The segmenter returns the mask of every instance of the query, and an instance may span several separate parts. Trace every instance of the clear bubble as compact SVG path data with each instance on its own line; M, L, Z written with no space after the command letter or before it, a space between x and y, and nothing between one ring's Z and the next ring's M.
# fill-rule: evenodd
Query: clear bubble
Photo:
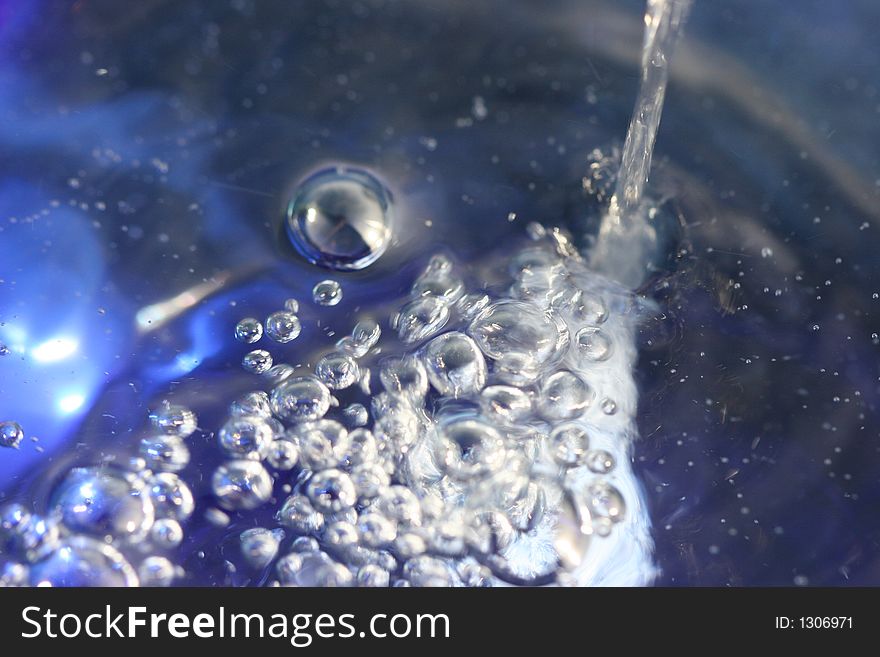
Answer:
M291 312L287 311L277 311L269 315L266 320L265 325L266 335L271 339L280 343L287 343L297 338L301 332L301 324L297 316Z
M55 489L51 497L50 506L62 524L72 532L83 533L99 537L132 541L144 538L150 530L155 518L154 506L142 483L135 476L120 470L98 467L85 467L72 469Z
M338 282L334 280L324 280L319 282L313 287L312 294L314 303L321 306L336 306L342 300L343 294L342 288Z
M310 262L327 268L341 270L360 270L375 262L385 251L392 237L391 218L391 194L377 178L367 171L351 167L336 167L322 170L312 175L302 182L294 194L288 206L286 224L288 235L297 251Z
M371 512L367 512L360 515L357 526L359 534L364 545L375 548L382 547L389 544L394 541L397 535L397 529L396 524L389 518L381 513Z
M587 500L590 511L596 517L607 518L613 522L620 522L625 517L625 503L622 495L618 489L609 483L602 481L597 481L590 485L587 491Z
M417 278L411 290L412 297L434 296L441 297L450 302L455 302L462 294L464 290L463 282L448 270L430 268Z
M491 304L476 316L468 331L480 348L488 357L497 360L516 354L526 366L542 365L552 361L559 355L567 337L563 335L558 324L548 314L532 304L518 301L505 300Z
M400 525L420 525L422 518L422 511L419 499L409 488L399 485L394 485L381 490L375 505L376 509Z
M566 466L573 466L578 464L585 455L589 447L589 434L584 426L575 422L567 422L556 426L550 431L549 440L552 456L560 464Z
M190 460L190 451L181 437L172 435L145 436L140 442L139 453L144 460L145 466L153 470L177 472L186 467Z
M389 393L380 393L372 398L372 409L375 420L374 428L377 438L389 440L398 448L402 449L416 441L420 433L420 421L412 402L407 398L389 395Z
M349 468L364 464L375 462L379 457L378 446L374 435L370 430L363 428L359 428L349 433L347 449L343 461L345 466Z
M359 536L357 530L354 525L346 521L337 521L328 526L324 533L323 540L327 545L332 547L334 552L347 551L358 544L359 540Z
M21 426L17 422L11 421L0 422L0 447L17 448L24 438L24 433Z
M242 532L239 538L242 555L249 565L256 569L262 569L271 563L278 554L281 542L286 534L282 529L271 530L264 528L251 528Z
M159 518L172 518L179 521L185 520L191 516L195 507L193 495L189 487L178 475L171 473L159 473L150 478L147 485L149 496L155 509L155 515Z
M171 585L176 577L177 573L177 569L171 561L165 557L159 556L150 556L143 561L138 568L138 575L141 587L167 587Z
M150 422L157 431L170 435L174 435L185 438L191 435L197 428L198 419L195 413L185 406L162 401L158 408L152 411L149 415Z
M424 361L430 383L439 393L456 398L478 392L484 387L487 377L487 367L483 355L469 336L459 332L450 332L433 339L424 349Z
M354 582L354 577L348 568L336 562L325 553L313 551L314 552L297 552L286 555L279 560L276 569L280 583L286 586L309 587L345 587L352 586Z
M601 403L601 408L603 412L607 415L612 415L616 413L617 409L617 405L614 400L609 398L605 398Z
M346 427L350 429L355 429L363 427L367 425L369 421L369 413L367 409L363 404L357 402L349 405L341 410L342 419Z
M271 366L263 375L263 377L269 385L276 385L290 378L295 372L295 368L288 364L282 363Z
M263 327L257 318L247 317L242 319L236 324L234 334L236 339L247 344L251 344L259 341L263 333Z
M352 356L341 352L332 352L322 357L315 366L315 374L329 389L345 389L355 384L358 380L360 374L358 365Z
M273 480L261 463L251 460L238 460L227 462L216 469L212 477L212 489L220 505L229 510L254 509L268 501L272 494Z
M295 494L288 497L276 515L276 519L283 525L303 534L318 533L323 529L325 522L324 515L315 509L309 498L301 494Z
M122 554L112 546L99 540L83 536L75 536L67 539L54 551L44 559L34 564L30 571L30 582L32 586L73 587L136 587L139 583L136 572Z
M276 470L283 471L288 471L294 468L298 463L300 454L297 445L288 440L281 439L273 441L270 445L266 457L267 463Z
M564 370L555 373L545 379L541 386L538 401L538 410L543 417L551 421L572 419L583 414L591 404L595 396L593 389L577 375L569 371Z
M489 296L485 294L474 293L472 294L466 294L460 297L456 302L455 307L462 319L467 322L471 321L484 309L488 306L491 300Z
M502 424L515 424L521 422L532 414L532 401L528 395L517 387L498 385L484 388L480 396L480 407L484 415Z
M246 371L257 374L262 374L268 371L273 366L273 360L271 354L267 351L258 349L248 353L243 357L242 366Z
M150 533L150 537L153 544L160 549L172 549L178 546L182 541L184 537L184 532L179 522L172 518L160 518L155 521Z
M442 459L446 472L453 478L460 481L466 481L484 477L498 470L503 466L505 454L503 441L501 435L492 425L477 419L461 419L441 424L439 431L442 442Z
M590 295L584 292L578 297L571 314L578 321L591 326L595 326L604 323L608 317L608 309L605 303L601 297Z
M443 297L425 296L414 300L404 305L401 309L392 319L392 327L396 329L402 342L409 344L420 342L438 333L448 322L450 314L448 302Z
M606 360L611 356L612 350L612 345L609 339L599 328L587 326L579 330L575 337L575 344L578 352L582 358L588 361L597 362Z
M368 564L361 567L358 571L356 577L356 584L360 587L377 587L381 588L388 587L390 582L390 575L388 571L375 564Z
M297 377L284 382L274 389L271 395L270 400L273 413L283 421L296 422L302 422L318 420L326 414L330 406L330 392L326 385L314 377Z
M296 315L299 311L299 304L298 299L290 298L284 301L284 309Z
M359 358L364 356L371 349L377 344L381 336L381 329L377 322L371 319L366 319L358 322L354 327L351 334L352 344L356 351L353 355Z
M422 400L428 391L428 377L424 366L420 360L414 357L391 357L382 361L379 374L380 380L383 386L388 392L408 396L415 400Z
M588 452L584 460L589 469L593 472L599 474L608 474L615 466L615 460L612 454L605 450L597 449Z
M419 587L449 587L454 586L456 579L446 562L438 558L429 556L419 556L407 561L404 566L403 575L412 586Z
M268 394L263 391L253 391L241 396L230 405L229 413L233 416L254 416L262 418L269 418L272 413Z
M388 473L381 464L374 462L360 463L352 469L351 477L354 484L359 499L365 500L377 497L382 490L390 484L390 477Z
M333 469L328 469L314 475L308 482L305 489L306 494L316 509L323 513L333 513L353 507L357 500L355 485L347 474L339 470Z
M221 448L231 457L235 458L260 460L264 458L274 437L272 430L263 417L255 416L231 417L218 432L218 441Z

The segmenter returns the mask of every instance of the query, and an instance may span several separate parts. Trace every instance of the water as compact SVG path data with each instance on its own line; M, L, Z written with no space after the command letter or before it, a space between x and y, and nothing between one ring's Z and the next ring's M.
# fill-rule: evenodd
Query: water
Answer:
M878 64L847 49L874 14L855 5L824 16L823 25L857 34L837 41L813 29L816 6L729 15L697 3L671 72L671 89L644 209L653 215L654 256L622 286L621 264L646 262L625 251L601 277L575 255L590 251L616 182L615 142L624 135L637 80L641 6L554 2L539 13L513 2L496 11L467 5L370 7L357 16L318 3L222 4L194 11L159 2L149 16L116 21L87 11L61 26L44 10L7 28L3 80L22 102L2 106L17 134L0 133L16 164L3 168L5 213L0 220L0 340L9 352L0 359L0 419L20 422L25 438L0 461L3 500L26 508L4 510L3 577L15 582L72 581L52 554L75 555L94 582L242 584L647 583L871 583L875 559L873 373L875 268L871 243L876 163L864 149ZM331 271L304 259L287 229L287 207L302 180L336 165L366 170L392 194L393 225L384 253L363 269ZM58 525L50 500L74 467L129 472L155 509L143 553L126 547L128 498L101 487L102 526L118 534L106 550ZM271 440L231 442L234 454L221 447L219 433L235 417L267 426ZM299 334L287 343L272 338L267 318L284 309L299 320ZM271 367L260 374L239 366L253 348L271 354ZM805 69L830 80L827 98L800 84ZM346 479L371 504L325 508L322 500L351 499ZM234 338L242 317L262 333L252 345ZM200 38L178 44L160 25L181 25ZM241 539L253 527L285 533L270 564L274 534ZM336 305L313 304L315 285L335 281L319 299L336 299ZM768 57L788 68L779 77L759 66ZM472 486L473 472L493 485ZM511 491L500 503L489 493Z

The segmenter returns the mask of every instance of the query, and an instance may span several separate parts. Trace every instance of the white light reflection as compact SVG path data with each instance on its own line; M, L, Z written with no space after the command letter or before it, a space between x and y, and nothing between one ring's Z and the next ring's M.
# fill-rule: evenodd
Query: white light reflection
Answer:
M32 357L37 361L43 363L48 363L63 360L74 354L77 350L79 345L77 341L68 337L58 337L44 342L31 350Z

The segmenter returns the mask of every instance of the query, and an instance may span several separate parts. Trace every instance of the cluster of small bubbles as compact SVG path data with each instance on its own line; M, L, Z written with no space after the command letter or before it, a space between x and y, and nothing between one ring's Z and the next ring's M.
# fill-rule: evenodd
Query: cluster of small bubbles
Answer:
M267 318L265 324L265 331L267 336L274 341L281 343L287 343L297 338L301 332L301 324L297 316L291 312L286 310L282 310L271 313Z
M17 448L24 438L24 433L21 426L17 422L11 421L0 422L0 447Z
M350 387L358 381L360 374L358 364L352 356L341 352L332 352L322 357L315 366L315 374L329 389L340 390Z
M247 344L252 344L260 340L263 334L263 327L259 320L251 317L241 319L236 325L234 333L236 339Z
M211 484L213 492L222 507L229 510L248 510L256 508L267 502L272 495L273 481L271 476L260 462L253 460L233 460L220 465L212 475Z
M320 306L335 306L342 300L343 292L341 285L335 280L328 279L316 283L312 291L312 296L314 303Z
M247 371L256 374L262 374L269 371L273 364L273 359L270 353L265 350L258 349L247 353L242 360L242 367Z
M264 528L252 528L242 532L239 538L242 555L249 565L256 569L262 569L269 565L277 556L281 542L285 536L284 530L280 529L271 530Z

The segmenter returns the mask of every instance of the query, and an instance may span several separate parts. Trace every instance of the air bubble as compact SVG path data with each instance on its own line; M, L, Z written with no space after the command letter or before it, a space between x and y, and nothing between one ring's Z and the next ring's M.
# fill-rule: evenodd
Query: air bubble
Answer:
M236 325L234 333L236 339L247 344L251 344L259 341L263 333L263 326L257 319L250 317L240 320Z
M268 316L265 323L265 330L268 337L273 340L280 343L287 343L297 338L301 332L301 324L296 315L291 312L285 311L277 311Z
M281 542L286 534L280 529L272 530L261 528L251 528L242 532L239 538L242 555L249 565L256 569L262 569L271 563L277 556Z
M532 402L528 395L517 387L497 385L485 388L480 395L480 407L486 416L498 422L505 424L516 424L523 421L532 413Z
M263 350L254 350L243 356L242 365L246 371L257 374L262 374L266 372L272 367L273 361L271 354L267 351Z
M589 447L589 434L583 426L573 421L556 426L549 435L549 442L553 458L561 465L570 467L578 464L585 455Z
M342 300L343 294L343 290L339 283L333 280L324 280L319 282L313 287L312 294L314 303L321 306L336 306Z
M581 357L588 361L598 362L606 360L610 357L612 350L612 346L610 340L599 328L587 326L578 331L575 337L575 344Z
M239 459L246 459L261 460L267 453L273 438L273 433L269 425L261 417L255 416L233 417L225 423L218 433L218 441L221 448L231 457Z
M216 469L212 477L212 489L220 505L229 510L254 509L268 501L272 493L273 482L271 476L259 462L250 460L237 460L227 462Z
M11 448L18 448L21 442L24 438L24 433L21 426L17 422L9 421L0 422L0 446Z
M149 420L156 430L169 435L174 435L185 438L191 435L197 428L197 415L188 408L184 406L163 401L158 408L152 411L149 416Z
M545 379L541 386L538 404L538 409L542 416L551 421L572 419L583 414L592 402L596 395L590 386L578 376L569 371L564 370L555 373Z
M122 554L112 546L99 540L83 536L76 536L66 540L48 556L31 567L30 582L32 586L41 587L136 587L139 582L136 572Z
M339 352L331 352L320 359L315 367L315 375L330 389L344 389L353 385L359 380L359 366L352 356Z
M177 472L186 467L190 459L190 451L181 437L172 435L160 435L143 438L140 443L139 453L148 468L155 470Z
M441 297L429 296L416 299L406 304L392 319L392 327L396 329L401 340L406 344L411 344L425 340L437 334L448 322L450 314L448 302Z
M486 383L487 369L483 355L469 336L459 332L449 332L434 339L426 346L424 354L425 365L431 385L442 394L454 397L475 393L482 389Z
M337 167L320 171L303 181L295 192L288 206L286 224L288 235L297 251L310 262L330 269L343 270L360 270L375 262L386 250L392 236L391 219L391 194L377 178L365 170L349 167Z
M312 377L297 377L284 382L273 390L270 399L271 406L274 414L281 419L292 422L301 422L318 420L326 414L330 406L330 393L326 385Z

